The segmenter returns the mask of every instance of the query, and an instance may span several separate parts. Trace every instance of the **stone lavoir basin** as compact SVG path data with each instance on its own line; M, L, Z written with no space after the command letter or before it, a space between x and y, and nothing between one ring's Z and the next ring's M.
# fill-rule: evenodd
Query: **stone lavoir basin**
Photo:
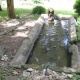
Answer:
M77 46L76 45L77 38L76 33L76 29L74 21L74 17L73 17L69 15L57 15L60 19L61 20L56 19L56 18L55 16L54 24L49 24L48 22L48 18L47 14L42 14L39 18L34 26L34 27L30 33L27 35L29 36L28 39L25 39L22 44L21 46L17 52L15 56L11 62L10 65L12 67L21 67L22 62L23 63L25 64L27 61L27 65L31 65L33 64L42 66L43 65L49 64L49 65L53 70L58 71L62 71L67 72L71 71L75 72L79 72L80 63L78 62L80 62L79 55L79 51Z
M64 20L58 21L60 20L54 20L54 25L53 23L49 24L48 25L48 20L46 20L44 25L43 26L43 27L39 35L37 40L36 41L33 49L31 53L29 54L31 54L28 62L30 63L28 64L33 64L33 63L35 64L44 65L48 63L50 63L50 66L54 66L52 67L56 66L59 67L57 66L61 67L68 66L68 59L69 61L68 56L68 50L67 52L68 48L67 50L68 38L69 34L68 33L68 29L69 25L68 20Z

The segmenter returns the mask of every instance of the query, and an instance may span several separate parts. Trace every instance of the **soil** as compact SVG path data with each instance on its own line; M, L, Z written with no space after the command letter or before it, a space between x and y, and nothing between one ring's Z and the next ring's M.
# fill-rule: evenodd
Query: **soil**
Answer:
M7 75L5 76L7 76L6 79L9 80L17 80L19 76L19 79L21 75L23 70L21 69L22 70L18 69L10 68L9 65L11 61L15 55L17 51L21 45L24 39L28 38L28 35L31 30L33 27L36 21L36 19L26 19L28 20L24 19L20 18L21 19L12 19L8 21L2 22L0 22L0 76ZM5 60L1 60L4 55L7 55L8 60L7 58L6 62ZM19 72L18 76L17 73L17 72ZM3 72L3 75L2 74ZM13 76L14 75L16 76Z

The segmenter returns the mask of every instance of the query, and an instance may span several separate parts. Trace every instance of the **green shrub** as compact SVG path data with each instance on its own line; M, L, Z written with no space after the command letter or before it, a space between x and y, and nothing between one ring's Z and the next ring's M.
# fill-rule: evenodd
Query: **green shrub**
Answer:
M38 3L40 3L40 0L32 0L33 2L37 4Z
M33 14L40 14L45 13L46 9L44 7L40 6L37 6L33 8L32 13Z
M79 16L80 14L80 0L76 0L76 1L73 7L74 8L76 13L78 13Z

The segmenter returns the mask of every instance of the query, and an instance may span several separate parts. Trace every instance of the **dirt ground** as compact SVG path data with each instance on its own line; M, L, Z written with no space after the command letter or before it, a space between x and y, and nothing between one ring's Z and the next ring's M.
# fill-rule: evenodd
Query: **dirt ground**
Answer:
M8 75L6 79L9 80L16 80L18 76L16 76L16 75L17 73L18 72L14 71L14 69L9 68L9 65L11 61L14 57L17 51L21 45L24 39L28 38L28 34L33 27L36 22L36 20L32 19L26 19L28 20L24 19L11 19L11 20L3 22L0 22L0 76L6 75ZM17 69L17 70L19 73L19 79L22 72L22 70ZM5 55L7 56L7 59L6 60L1 58ZM15 76L15 77L12 77L12 74L15 75ZM7 71L5 71L6 68ZM3 75L2 74L3 72Z

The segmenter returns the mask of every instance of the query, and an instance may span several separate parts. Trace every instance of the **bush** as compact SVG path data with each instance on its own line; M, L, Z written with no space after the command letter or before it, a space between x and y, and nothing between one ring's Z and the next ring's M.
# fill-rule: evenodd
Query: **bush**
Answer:
M33 14L40 14L45 13L46 9L44 7L40 6L37 6L33 8L32 13Z
M40 3L40 0L32 0L33 2L37 4L38 3Z
M78 13L79 16L80 14L80 0L76 0L76 1L73 7L74 8L76 13Z

